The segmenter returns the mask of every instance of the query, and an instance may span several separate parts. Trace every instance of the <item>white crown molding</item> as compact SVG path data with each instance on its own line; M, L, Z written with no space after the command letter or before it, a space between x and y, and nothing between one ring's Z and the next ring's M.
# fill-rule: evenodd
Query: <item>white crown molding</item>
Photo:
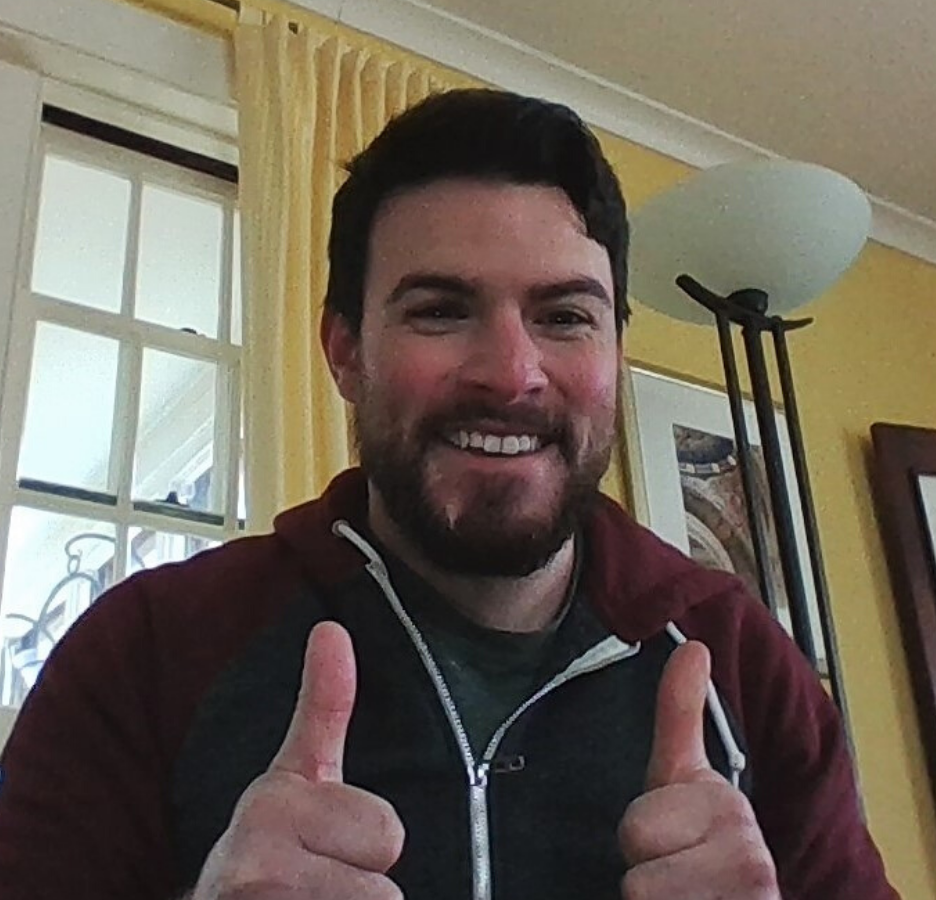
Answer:
M68 105L88 115L97 115L102 108L101 97L125 107L123 113L111 106L119 120L113 123L133 127L133 111L145 110L162 117L167 136L197 129L219 145L232 145L236 140L236 110L233 98L233 62L229 42L140 9L112 0L39 0L0 0L0 59L45 76L44 99L54 103L68 99Z
M0 0L0 59L47 75L46 97L54 101L65 97L91 115L98 113L95 95L125 102L130 125L134 109L144 108L162 115L167 139L177 137L194 126L207 136L213 152L228 158L237 135L230 43L114 0L72 0L64 6L59 0ZM295 4L505 89L547 96L570 106L595 126L699 169L730 161L775 154L494 32L412 0L293 0ZM872 239L936 265L936 223L872 195L873 218Z
M335 16L336 0L292 0L300 6L424 56L439 63L505 89L541 95L570 106L592 125L699 169L741 159L778 155L667 107L556 58L477 25L414 0L344 0ZM873 211L872 240L936 264L936 222L870 195Z

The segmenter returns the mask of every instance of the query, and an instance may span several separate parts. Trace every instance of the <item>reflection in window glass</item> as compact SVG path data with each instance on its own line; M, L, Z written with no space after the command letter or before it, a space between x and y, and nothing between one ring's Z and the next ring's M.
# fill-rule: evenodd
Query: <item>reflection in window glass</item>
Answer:
M12 514L0 609L0 705L18 706L33 685L51 649L81 613L114 582L115 530L111 524L17 507Z
M165 563L185 560L207 549L218 546L220 542L208 538L150 530L133 526L129 531L127 571L130 573L155 567Z
M138 318L177 329L189 329L212 338L217 337L221 263L223 212L220 204L151 185L143 185L142 212L136 298L136 314Z
M112 339L40 321L37 327L25 426L18 468L18 478L32 478L70 486L103 491L107 486L118 364L118 342Z
M201 478L212 468L217 366L213 363L148 349L144 351L140 416L134 467L133 499L147 501L174 501L201 511L220 512L223 497L211 504L211 475Z
M33 291L95 308L117 312L121 308L126 240L131 188L128 178L50 155L45 160L42 184L32 280Z

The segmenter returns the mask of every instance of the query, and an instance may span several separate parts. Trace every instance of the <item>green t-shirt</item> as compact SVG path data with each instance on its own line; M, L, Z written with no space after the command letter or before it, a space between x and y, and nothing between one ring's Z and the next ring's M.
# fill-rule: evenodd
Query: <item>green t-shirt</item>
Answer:
M577 579L577 565L561 614L546 628L537 632L519 633L485 628L470 620L443 598L435 589L397 559L385 556L393 582L404 606L424 637L444 677L466 731L475 758L481 757L495 731L514 710L555 674L547 668L558 629L568 607Z

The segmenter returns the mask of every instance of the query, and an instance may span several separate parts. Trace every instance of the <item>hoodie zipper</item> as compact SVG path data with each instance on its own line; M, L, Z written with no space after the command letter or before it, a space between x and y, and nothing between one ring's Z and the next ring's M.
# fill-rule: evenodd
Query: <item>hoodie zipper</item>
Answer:
M468 776L472 872L472 900L491 900L493 892L491 864L488 799L489 778L491 763L504 736L513 723L538 701L563 684L578 676L590 673L637 654L641 644L627 644L615 637L609 637L580 656L519 706L496 730L479 762L475 760L466 732L447 684L422 634L403 606L391 582L385 564L376 551L345 522L335 522L333 531L357 546L368 558L367 571L377 583L412 641L429 676L455 736Z

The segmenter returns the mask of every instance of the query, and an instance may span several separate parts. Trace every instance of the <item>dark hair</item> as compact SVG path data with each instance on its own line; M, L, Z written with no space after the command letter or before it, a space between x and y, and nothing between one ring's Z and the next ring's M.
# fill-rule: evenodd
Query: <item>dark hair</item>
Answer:
M433 95L393 119L371 144L347 165L348 177L335 196L328 252L330 267L325 308L342 316L356 334L360 330L363 311L363 295L370 235L375 216L382 202L400 191L448 178L473 178L522 184L555 186L563 190L581 215L589 237L603 245L609 254L614 284L615 320L619 334L630 313L627 301L628 221L620 186L593 133L572 110L562 105L496 90L466 88Z

